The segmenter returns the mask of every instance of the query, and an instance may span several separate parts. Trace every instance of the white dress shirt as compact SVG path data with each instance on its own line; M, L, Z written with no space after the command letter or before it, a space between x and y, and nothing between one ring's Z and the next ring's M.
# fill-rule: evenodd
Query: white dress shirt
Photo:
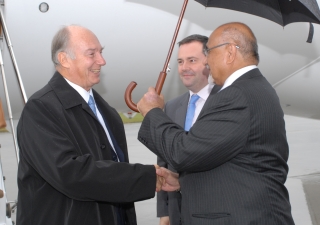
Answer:
M190 102L190 99L193 94L197 94L200 98L196 101L196 107L195 112L191 126L192 128L192 126L197 119L205 103L205 102L210 94L211 91L214 85L215 84L208 84L197 93L193 93L190 89L189 91L190 95L189 100Z
M85 101L86 102L88 103L90 95L94 98L92 91L92 89L91 89L88 91L87 91L78 85L73 83L67 79L65 77L65 79L71 87L72 87L82 96ZM98 109L96 104L95 103L96 113L97 113L97 117L104 130L106 134L110 144L113 150L117 156L119 162L119 159L114 147L113 143L107 128L106 127L104 120L101 114Z

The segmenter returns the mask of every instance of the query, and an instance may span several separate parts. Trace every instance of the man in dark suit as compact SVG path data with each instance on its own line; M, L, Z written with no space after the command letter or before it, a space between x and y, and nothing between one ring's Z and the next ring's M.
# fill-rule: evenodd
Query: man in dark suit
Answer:
M286 180L288 171L288 147L282 110L276 92L260 72L257 66L259 61L258 50L256 39L250 28L241 23L228 23L219 27L211 34L207 46L207 61L215 83L222 86L221 90L216 94L209 96L196 122L188 132L173 122L161 109L164 105L162 96L158 96L152 87L138 103L139 110L145 117L138 135L140 141L179 172L182 197L182 206L181 210L182 224L191 225L233 224L242 225L254 224L265 225L294 225L288 193L284 184Z
M129 164L124 127L119 115L92 87L100 81L100 69L106 64L102 54L102 48L96 36L88 29L74 25L63 28L57 32L52 43L52 59L57 70L47 85L33 95L27 103L22 113L17 130L18 140L20 151L20 159L18 171L18 185L19 189L18 200L17 225L26 225L133 225L137 224L134 206L134 202L154 197L156 188L159 183L154 165Z
M164 108L164 112L176 123L182 127L186 128L185 126L188 103L192 95L196 94L200 97L196 102L195 115L191 118L189 118L191 127L197 118L214 85L212 82L208 84L209 70L206 65L206 58L205 53L208 37L201 35L195 34L187 37L178 42L179 47L178 56L178 70L181 81L187 87L189 91L167 102ZM160 221L159 225L170 225L168 224L176 225L180 224L180 216L181 194L180 192L169 192L161 191L157 193L157 216L160 217ZM174 168L158 157L158 165L167 168L172 171L176 172ZM220 87L216 85L214 91L217 92Z

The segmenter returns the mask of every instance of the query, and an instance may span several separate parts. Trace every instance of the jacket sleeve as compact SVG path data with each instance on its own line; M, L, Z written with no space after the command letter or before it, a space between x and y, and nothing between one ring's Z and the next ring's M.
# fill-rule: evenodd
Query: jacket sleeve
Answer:
M160 217L169 216L168 209L168 193L165 191L161 191L157 193L157 217ZM160 167L164 167L167 168L167 164L159 157L157 159L157 163Z
M60 192L73 199L85 201L96 201L117 202L121 203L137 201L154 197L155 193L156 176L154 165L145 165L114 162L110 160L97 160L90 154L81 154L74 141L71 140L73 135L70 131L63 107L58 104L48 104L59 100L51 99L43 101L39 99L30 99L26 105L20 119L17 131L18 140L20 151L20 166L24 167L19 175L27 179L34 179L33 185L40 187L43 183L48 183L54 188ZM25 173L31 173L30 177L26 177Z
M169 216L168 207L168 192L164 191L161 191L157 193L157 217L162 217ZM163 158L157 157L157 164L161 167L163 167L168 168L168 167L167 163L162 159ZM168 105L168 101L165 105L164 110L165 113L167 113Z
M192 127L189 132L185 132L181 127L171 121L160 109L156 108L149 111L144 120L139 130L138 139L152 151L171 165L179 172L189 172L206 171L215 168L233 158L241 151L245 144L250 130L250 114L246 99L239 89L229 87L221 92L209 97L203 109L196 122Z

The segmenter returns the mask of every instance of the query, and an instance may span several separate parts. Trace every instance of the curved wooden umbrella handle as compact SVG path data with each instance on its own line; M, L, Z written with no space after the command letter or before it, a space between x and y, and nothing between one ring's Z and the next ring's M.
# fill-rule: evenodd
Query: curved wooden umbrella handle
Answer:
M132 101L131 94L133 90L137 85L137 83L133 81L127 86L125 93L125 101L128 107L132 110L136 112L138 112L137 105Z
M132 110L136 112L139 112L135 103L133 103L132 98L131 99L133 89L137 86L137 83L133 81L127 86L125 93L125 101L128 107ZM158 95L160 95L163 85L167 75L165 72L161 71L159 75L158 80L156 84L155 89Z

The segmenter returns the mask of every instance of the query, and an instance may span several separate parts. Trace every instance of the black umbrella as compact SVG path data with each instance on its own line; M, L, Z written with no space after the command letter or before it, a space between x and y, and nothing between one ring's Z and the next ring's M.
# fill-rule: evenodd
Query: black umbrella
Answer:
M316 0L194 0L207 7L213 7L222 8L239 11L255 15L275 22L282 26L286 26L288 24L296 22L310 22L310 27L309 34L307 42L311 43L313 35L313 27L312 23L320 24L320 11ZM168 65L176 39L187 4L189 0L184 0L184 2L176 28L168 54L163 70L161 71L155 88L158 94L160 94L166 77L166 72ZM137 84L135 82L131 82L128 86L125 93L125 100L129 108L137 112L138 112L136 105L131 101L131 93Z
M298 22L309 22L310 26L309 36L307 42L311 43L313 35L313 26L311 23L316 23L320 24L320 12L319 7L316 0L194 0L207 7L212 7L223 8L247 13L261 17L275 22L280 25L285 26L291 23Z
M280 25L285 26L288 24L296 22L309 22L316 23L320 24L320 14L319 7L316 0L194 0L207 7L213 7L229 9L233 10L247 13L271 20L279 24Z

